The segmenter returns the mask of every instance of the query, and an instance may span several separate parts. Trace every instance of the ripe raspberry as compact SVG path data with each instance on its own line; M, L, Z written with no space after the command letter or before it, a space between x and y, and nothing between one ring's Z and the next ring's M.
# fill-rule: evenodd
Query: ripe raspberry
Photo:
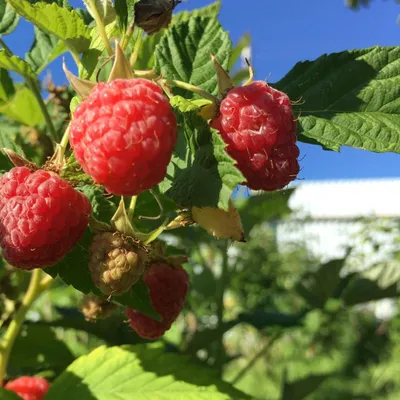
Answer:
M144 269L144 265L145 252L136 245L132 239L125 237L117 232L103 232L96 235L89 249L89 267L94 283L104 294L117 296L122 294L130 289L133 284L138 280Z
M175 116L167 99L163 94L161 89L156 83L143 79L136 79L130 80L119 79L106 83L99 83L92 91L89 97L78 106L74 113L70 131L70 141L76 158L85 172L97 182L104 185L108 192L118 195L125 195L130 196L137 195L162 181L166 174L166 169L177 141L177 125Z
M77 243L86 229L91 211L91 206L88 199L81 193L76 191L64 180L54 173L41 170L31 172L27 167L15 167L0 178L0 241L3 257L12 265L18 268L29 270L53 265L63 258Z
M136 332L139 336L149 339L155 339L163 335L171 326L178 316L183 307L188 291L188 273L181 267L174 267L162 261L159 261L152 264L144 275L143 279L149 290L151 300L154 308L162 317L162 321L157 321L141 313L130 308L126 308L126 313L130 321L130 325Z
M243 173L248 187L254 190L272 191L282 188L295 179L299 171L299 165L297 159L299 152L296 142L296 123L293 115L290 101L287 95L269 86L266 82L258 81L247 86L235 88L229 91L226 97L222 102L220 108L220 115L212 121L211 126L219 131L222 137L227 144L227 153L236 160L238 169Z
M5 389L13 392L17 394L24 400L42 400L49 389L50 385L45 378L24 376L11 381L10 381L5 385Z

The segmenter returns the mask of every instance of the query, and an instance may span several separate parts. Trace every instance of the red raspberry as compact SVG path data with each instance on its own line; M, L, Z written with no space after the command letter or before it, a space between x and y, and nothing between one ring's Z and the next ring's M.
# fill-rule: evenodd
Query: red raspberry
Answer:
M296 142L296 123L292 111L290 100L287 95L269 86L266 82L258 81L247 86L235 88L229 91L226 97L221 103L219 116L211 122L211 126L219 131L222 137L227 144L227 153L236 160L238 169L242 172L246 180L245 184L251 189L269 191L280 189L296 178L299 171L299 165L297 159L299 152Z
M70 131L70 141L76 158L85 172L97 182L104 185L108 192L118 195L125 195L130 196L137 195L159 183L163 180L166 174L166 169L177 141L177 125L175 116L167 99L163 94L161 88L156 83L143 79L128 80L118 79L107 83L99 83L92 91L89 97L78 106L74 113Z
M40 400L44 399L44 397L50 386L50 385L45 378L24 376L11 381L10 381L5 385L5 389L13 392L19 395L22 399L27 400Z
M27 167L17 167L12 169L0 178L0 244L3 256L11 265L26 270L53 265L63 258L77 243L86 229L91 211L91 206L88 199L81 193L76 191L64 180L54 173L42 170L38 170L32 173Z
M162 318L161 322L155 320L141 313L130 308L126 308L126 313L130 321L130 325L136 332L139 336L149 339L155 339L161 336L169 329L180 313L184 304L188 290L188 273L181 267L173 267L163 261L153 263L144 275L143 279L149 290L150 295L153 307L159 313Z

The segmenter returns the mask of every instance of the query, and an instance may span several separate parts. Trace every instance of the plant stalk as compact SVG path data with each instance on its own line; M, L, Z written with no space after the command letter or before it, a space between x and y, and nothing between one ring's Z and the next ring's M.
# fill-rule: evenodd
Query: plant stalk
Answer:
M59 138L54 126L50 115L42 97L36 80L35 79L26 77L25 79L27 84L30 88L34 95L38 103L46 122L46 124L50 132L50 134L52 138L55 142L58 142Z
M24 296L21 305L15 315L7 329L0 343L0 387L2 385L6 372L8 362L12 348L20 332L27 313L34 302L41 294L41 293L47 289L53 280L50 276L45 277L41 282L41 276L42 272L41 269L35 269L32 274L28 289Z
M222 329L224 313L224 296L226 287L228 282L229 272L229 265L228 250L229 244L227 240L223 248L223 252L222 267L221 274L218 281L217 292L217 318L218 320L216 329L220 330ZM218 338L215 366L218 371L219 375L222 376L224 359L224 351L223 334Z
M90 2L92 6L90 11L96 23L99 34L102 40L109 55L112 56L114 53L109 41L107 35L103 21L97 9L95 0Z

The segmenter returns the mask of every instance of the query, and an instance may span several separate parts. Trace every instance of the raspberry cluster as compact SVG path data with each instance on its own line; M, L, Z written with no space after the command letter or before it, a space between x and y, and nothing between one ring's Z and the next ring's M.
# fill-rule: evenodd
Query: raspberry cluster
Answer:
M287 95L269 86L266 82L257 81L247 86L232 88L221 103L219 116L211 122L211 126L219 131L227 146L227 152L237 162L237 166L246 178L245 184L251 189L256 190L273 191L284 187L295 178L299 172L299 166L298 162L299 150L296 144L296 124L290 101Z

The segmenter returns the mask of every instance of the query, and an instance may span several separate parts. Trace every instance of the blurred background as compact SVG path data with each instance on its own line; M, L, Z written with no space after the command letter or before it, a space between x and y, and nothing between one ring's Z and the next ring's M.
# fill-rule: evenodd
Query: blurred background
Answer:
M395 154L379 154L344 148L340 153L325 151L316 146L300 144L302 170L297 181L287 190L270 194L250 193L242 187L237 191L236 200L248 238L248 244L234 244L215 240L198 227L164 236L176 254L190 248L191 289L184 313L163 340L171 351L183 351L216 368L224 378L258 399L285 400L400 400L400 318L398 311L400 288L400 157ZM399 45L400 29L397 20L400 7L395 1L352 1L344 4L342 0L306 0L257 1L225 0L219 19L236 44L246 32L252 39L241 55L250 59L258 79L274 82L283 77L298 61L312 60L323 54L358 48ZM101 344L116 345L142 342L129 328L122 310L115 310L109 320L86 321L80 310L82 295L58 281L29 314L29 320L13 351L9 374L39 373L49 377L57 375L74 359ZM12 274L4 264L0 281L3 313L28 283L25 273ZM23 56L30 48L31 27L22 21L15 34L3 39L16 55ZM41 74L44 81L60 86L67 83L58 59ZM189 0L178 6L177 11L205 6L209 1ZM65 90L58 96L68 109L69 95ZM72 6L82 7L80 1L71 1Z

